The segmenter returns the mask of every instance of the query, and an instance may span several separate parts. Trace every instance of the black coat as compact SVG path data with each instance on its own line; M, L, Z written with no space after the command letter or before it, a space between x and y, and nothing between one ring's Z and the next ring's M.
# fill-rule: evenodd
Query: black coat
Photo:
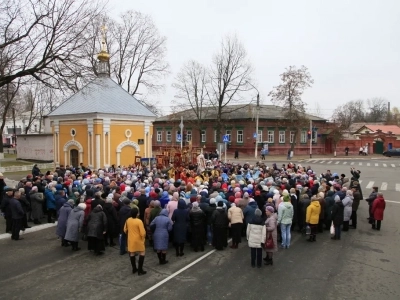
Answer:
M211 225L212 223L212 218L213 214L216 209L216 204L210 204L208 208L207 209L206 213L207 219L207 225Z
M11 198L7 195L5 195L2 201L1 206L1 210L4 214L4 217L7 218L11 218L12 216L12 214L10 204L10 200L13 198Z
M144 218L145 210L148 206L147 204L148 198L145 194L141 194L137 199L139 203L138 204L140 216L140 218L143 222Z
M103 232L107 230L107 218L105 214L101 208L99 207L95 207L92 211L88 217L88 221L87 236L90 237L94 237L98 239L103 239Z
M215 228L228 228L229 222L229 220L226 211L223 209L217 209L213 212L212 219L212 227Z
M21 219L24 217L25 213L23 209L20 201L14 198L10 198L9 203L12 219Z
M179 200L178 203L178 208L174 210L171 220L174 222L173 227L173 232L174 242L180 244L180 243L184 243L186 242L186 238L187 230L189 222L189 213L186 207L186 202L183 200Z
M103 210L107 218L107 230L106 230L109 235L113 237L117 235L118 233L118 219L116 210L112 204L113 203L105 203Z
M124 233L124 228L126 221L130 216L131 218L131 210L132 210L130 206L128 205L124 205L120 208L119 213L119 229L121 234Z
M332 212L331 217L332 215L332 220L335 226L339 226L343 224L344 218L344 207L342 201L338 201L340 202L335 202L335 203L332 208Z

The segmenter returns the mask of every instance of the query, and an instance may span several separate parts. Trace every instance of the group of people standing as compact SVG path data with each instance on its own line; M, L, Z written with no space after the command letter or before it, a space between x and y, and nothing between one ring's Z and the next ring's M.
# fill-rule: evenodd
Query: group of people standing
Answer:
M340 240L342 231L357 227L357 209L363 197L359 183L360 171L351 168L351 178L328 171L318 175L309 167L289 163L280 167L275 164L268 166L262 162L256 164L232 165L216 161L208 163L206 170L200 173L194 164L172 172L173 166L163 169L144 167L111 168L94 171L87 169L58 168L55 172L27 179L23 184L27 186L41 186L47 207L48 223L58 219L56 233L63 247L71 247L73 251L79 251L78 241L87 239L88 249L98 255L103 254L107 246L118 247L121 255L128 253L133 273L140 275L146 274L143 268L146 252L146 245L156 253L160 265L168 264L167 253L172 242L177 257L184 256L185 245L189 243L193 251L204 251L207 244L220 251L228 247L228 236L232 238L231 249L237 249L245 237L250 248L250 262L252 267L261 267L263 259L265 265L273 265L273 255L279 248L290 249L292 231L296 229L309 235L308 242L315 242L318 233L334 228L333 240ZM1 205L3 212L11 210L12 239L19 239L17 234L23 221L14 221L27 216L21 205L19 191L7 189ZM384 204L383 195L374 190L367 200L370 205L370 221L374 229L380 230L383 217Z

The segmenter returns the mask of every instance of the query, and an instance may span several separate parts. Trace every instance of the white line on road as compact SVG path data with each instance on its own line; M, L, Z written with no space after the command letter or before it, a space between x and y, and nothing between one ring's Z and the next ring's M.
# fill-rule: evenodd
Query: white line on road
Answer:
M359 180L359 184L363 183L362 182L362 180Z
M215 252L216 250L214 249L202 256L197 259L176 272L172 274L163 280L154 285L133 298L130 300L136 300L141 298L144 296L157 288L170 280L178 275L191 267L204 259ZM230 241L231 240L228 240L228 244Z
M381 190L387 190L387 183L386 182L382 182L381 186Z
M392 167L395 167L395 164L391 164Z
M324 159L323 161L319 162L321 163L325 163Z
M350 165L354 165L354 162L351 162Z
M31 228L28 228L22 233L25 234L38 231L49 228L53 227L57 225L57 221L56 223L49 223L36 226L35 226ZM0 240L4 239L12 237L11 236L11 234L7 233L3 233L5 234L0 234Z
M400 184L396 184L396 188L395 186L396 191L400 191Z
M370 163L367 163L367 166L370 166Z
M341 161L337 161L336 163L335 161L335 164L339 164L340 162Z
M327 164L331 164L332 162L333 161L328 161Z
M396 204L400 204L400 202L399 201L385 200L385 202L396 203Z
M383 164L383 167L387 167L387 165L385 164Z
M366 188L369 189L373 187L374 183L374 181L370 181L367 185Z
M362 162L359 162L359 166L362 166Z
M377 163L375 163L375 166L378 167L380 165Z
M343 161L343 165L346 165L347 164L346 160L344 163Z

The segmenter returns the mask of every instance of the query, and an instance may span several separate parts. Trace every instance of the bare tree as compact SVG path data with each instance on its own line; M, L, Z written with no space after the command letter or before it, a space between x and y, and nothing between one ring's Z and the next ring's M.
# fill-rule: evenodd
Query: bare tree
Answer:
M84 32L91 20L101 13L103 6L96 1L86 0L66 0L62 1L52 0L5 0L0 3L0 69L8 71L0 73L0 87L7 85L19 78L29 79L33 78L36 80L60 89L65 87L76 90L80 80L84 79L85 74L82 74L81 64L83 58L77 50L85 46Z
M207 89L209 86L209 79L206 68L198 62L192 60L185 63L176 77L175 82L172 86L174 87L176 91L175 98L173 102L173 112L179 112L189 110L189 111L184 121L189 124L190 124L199 131L199 145L201 141L201 126L205 119L209 108L208 103Z
M282 107L283 107L284 115L285 119L289 122L290 130L294 132L293 142L291 144L291 151L293 151L299 130L307 121L305 113L305 104L302 99L302 95L307 88L311 87L314 82L308 70L305 66L300 67L299 69L294 66L287 67L286 71L280 75L281 81L280 85L274 87L272 91L269 94L273 103Z
M333 113L332 118L344 131L348 131L353 123L360 122L365 122L365 115L364 104L363 100L348 101L345 105L338 106Z
M225 109L228 105L236 104L244 100L244 95L253 88L250 86L252 71L252 66L248 60L246 51L242 43L238 40L236 36L227 36L222 40L221 49L213 56L212 65L210 69L210 86L208 93L210 104L216 109L216 119L217 139L219 142L224 116L233 111ZM247 104L242 107L248 106L248 102Z
M387 100L386 100L382 98L375 97L377 98L372 98L367 100L368 110L366 114L365 118L367 122L382 122L386 121L388 114L388 105Z

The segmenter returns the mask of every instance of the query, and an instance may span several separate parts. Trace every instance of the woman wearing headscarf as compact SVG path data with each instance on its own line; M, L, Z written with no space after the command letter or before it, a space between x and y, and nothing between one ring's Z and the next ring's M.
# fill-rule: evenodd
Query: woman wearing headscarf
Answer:
M96 255L102 255L105 250L104 238L104 234L106 234L107 226L107 218L105 214L101 205L99 204L93 209L88 218L88 230L87 234L88 240L88 250L93 250Z
M126 235L124 231L125 224L127 219L131 217L131 214L130 201L127 197L124 197L122 202L121 203L121 207L118 213L119 226L120 234L119 242L120 244L120 255L124 255L126 252L126 245L127 239Z
M345 198L342 201L344 208L344 216L343 227L343 231L348 231L349 229L349 223L352 213L353 195L352 191L347 189Z
M153 210L154 206L154 200L151 200L148 207L145 209L144 218L144 224L146 232L146 235L149 241L150 246L153 246L152 231L151 233L150 226L150 221L151 211Z
M231 233L232 237L232 243L231 247L232 249L236 249L238 248L238 244L241 243L241 235L243 223L244 215L242 210L233 203L229 209L228 212L228 218L230 222Z
M160 199L159 199L161 206L162 209L166 208L166 206L170 200L169 196L167 191L163 191Z
M321 210L320 203L317 196L313 196L311 199L311 202L306 211L306 224L310 227L311 231L310 238L307 240L310 242L315 242L316 240L317 228L319 221L320 212Z
M192 208L189 214L190 219L190 223L192 236L192 240L191 245L195 252L197 252L200 247L200 251L204 251L205 238L206 230L205 230L207 218L204 212L200 209L199 204L197 201L192 204Z
M145 257L145 240L146 234L143 223L139 218L139 210L134 207L131 211L131 217L127 219L124 227L124 231L127 236L127 246L130 258L132 269L133 274L137 272L139 276L147 274L147 272L143 270L143 265ZM139 253L138 269L136 266L136 254Z
M178 206L179 195L178 192L174 192L171 201L169 201L166 207L167 211L168 209L169 217L172 218L173 213Z
M117 212L114 206L113 205L113 194L109 194L106 199L103 209L104 212L107 218L107 228L105 236L104 234L105 246L110 246L112 247L117 245L114 242L114 237L116 237L118 233L117 231L118 225L118 221Z
M41 224L40 220L43 216L43 208L44 198L43 193L38 192L38 188L37 186L33 186L31 192L30 190L31 210L32 208L31 215L32 220L33 218L34 224Z
M61 240L61 246L66 247L68 246L68 242L65 240L65 236L67 227L67 223L69 215L73 208L74 204L74 200L70 199L62 206L59 212L59 215L57 225L56 234Z
M277 229L277 222L276 215L274 212L274 208L271 206L266 206L265 210L267 218L265 222L265 226L263 227L262 234L262 242L265 244L267 240L269 235L271 235L274 245L275 246L271 249L266 249L265 265L273 265L273 253L278 251Z
M220 200L216 209L213 213L211 220L211 225L213 233L213 246L214 246L216 250L223 250L224 247L227 247L227 233L229 222L229 220L226 212L224 208L223 207L224 203Z
M189 213L187 209L187 206L185 201L181 199L178 201L178 205L177 209L173 212L171 220L173 221L173 239L176 251L176 256L182 256L184 255L183 251L186 240L187 230L189 222Z
M335 203L332 207L331 216L332 221L335 228L335 235L330 239L336 240L340 240L341 238L341 227L343 223L344 217L344 208L343 204L338 195L336 195L334 199Z
M172 229L173 224L171 220L168 216L168 212L166 209L162 209L158 216L151 222L150 227L153 232L154 248L157 251L157 255L159 259L159 264L165 264L169 262L166 259L166 255L168 248L169 237L169 233ZM155 207L152 212L156 209Z
M261 269L262 261L262 250L261 245L264 241L262 232L263 232L264 223L261 216L262 214L261 210L257 208L255 212L255 216L253 218L249 223L246 231L246 235L251 252L251 266L254 268L256 265L257 260L257 267Z
M65 236L65 240L71 243L72 245L72 250L75 251L81 250L78 246L79 236L79 232L82 232L84 221L84 212L86 208L86 204L84 203L80 203L79 205L74 208L73 208L68 217L67 226Z

